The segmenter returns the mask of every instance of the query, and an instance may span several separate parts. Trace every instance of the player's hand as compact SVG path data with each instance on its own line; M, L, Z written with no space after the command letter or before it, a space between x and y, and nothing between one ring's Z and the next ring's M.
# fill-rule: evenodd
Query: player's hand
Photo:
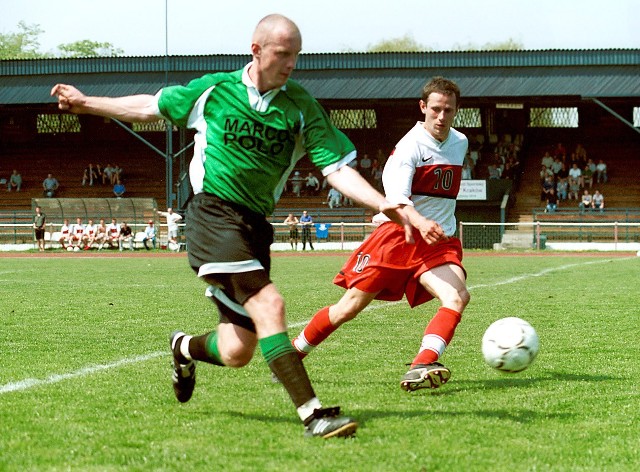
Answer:
M56 84L52 89L50 95L58 98L58 108L61 110L68 111L74 113L82 113L86 96L73 86L64 84Z
M413 227L408 216L403 210L400 205L395 205L385 200L383 204L380 205L379 210L396 223L404 227L405 235L405 242L408 244L414 244L415 242L413 235Z
M424 219L424 222L417 227L417 228L425 242L430 245L434 244L440 241L447 240L448 238L439 224L432 220Z

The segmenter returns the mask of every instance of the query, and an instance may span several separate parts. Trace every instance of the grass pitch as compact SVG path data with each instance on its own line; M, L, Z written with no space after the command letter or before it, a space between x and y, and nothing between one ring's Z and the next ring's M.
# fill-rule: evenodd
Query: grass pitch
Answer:
M399 389L399 380L418 348L424 327L437 308L435 301L412 310L404 303L374 302L365 312L336 332L305 361L317 394L326 406L337 404L361 422L356 439L307 439L283 387L273 383L260 353L244 369L225 369L199 364L195 396L185 405L177 404L170 385L169 333L178 328L197 335L209 330L217 320L212 304L203 297L205 285L195 277L184 258L3 258L0 270L2 324L0 386L0 471L80 470L85 471L137 470L314 471L535 471L634 471L640 469L640 386L638 288L640 258L600 255L533 257L468 255L465 260L472 300L442 361L452 370L452 379L439 390L408 393ZM348 255L274 256L273 278L286 299L291 337L295 335L318 308L336 301L343 292L330 281ZM515 315L530 321L540 336L541 350L533 366L519 374L502 374L484 365L480 350L481 335L492 320Z

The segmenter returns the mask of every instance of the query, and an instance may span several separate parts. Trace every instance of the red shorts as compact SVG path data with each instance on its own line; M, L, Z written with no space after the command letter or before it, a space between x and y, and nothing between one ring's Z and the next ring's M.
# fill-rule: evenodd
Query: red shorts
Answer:
M435 267L450 263L460 266L464 270L462 263L462 248L459 239L451 237L434 245L428 245L414 229L415 244L405 244L404 229L395 223L384 223L373 232L351 256L333 282L346 289L354 287L369 293L379 292L375 298L381 300L394 301L401 300L404 294L412 308L435 298L419 283L420 276L425 272Z

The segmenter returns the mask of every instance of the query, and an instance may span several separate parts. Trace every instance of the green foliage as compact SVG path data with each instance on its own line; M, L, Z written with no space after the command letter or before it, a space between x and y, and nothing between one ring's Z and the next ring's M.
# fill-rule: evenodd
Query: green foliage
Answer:
M66 44L61 44L57 47L61 52L62 57L74 58L83 57L115 57L123 54L123 49L115 48L110 42L98 42L87 40L82 40Z
M523 50L524 48L523 43L517 41L512 38L510 38L505 41L499 42L490 42L483 45L479 46L473 43L461 44L455 44L452 50L465 51L510 51Z
M442 360L454 373L449 383L436 391L402 392L398 382L417 350L425 326L438 306L434 301L412 310L405 303L376 302L335 333L305 361L316 391L326 405L338 404L361 423L355 439L305 439L294 409L281 386L270 381L270 373L259 352L245 369L226 369L200 364L195 395L188 404L178 404L172 394L168 333L178 328L197 335L210 330L217 320L211 303L202 296L205 285L195 277L185 258L140 257L118 258L65 254L57 258L2 258L2 365L0 381L0 470L88 470L363 471L497 471L520 470L587 471L636 471L640 466L638 424L640 417L637 282L640 259L596 255L536 257L487 256L470 252L464 258L472 300ZM336 301L343 291L330 283L348 255L292 255L274 256L272 277L287 300L289 331L293 337L316 310ZM483 364L479 344L485 328L497 318L516 315L530 321L540 335L541 351L532 367L519 374L501 374Z
M27 25L24 21L18 22L18 32L12 33L0 34L0 59L29 59L43 57L46 56L38 51L40 46L39 37L44 31L37 24L31 25Z
M90 57L120 56L125 52L121 49L117 48L108 42L97 42L89 40L81 40L65 44L60 44L58 53L42 52L39 50L40 46L40 37L45 31L40 28L40 24L28 25L23 21L18 23L18 32L12 33L0 34L0 59L34 59L60 56L69 58Z
M432 48L417 43L411 35L408 34L402 37L384 40L379 41L373 45L368 46L368 52L418 52L431 51Z

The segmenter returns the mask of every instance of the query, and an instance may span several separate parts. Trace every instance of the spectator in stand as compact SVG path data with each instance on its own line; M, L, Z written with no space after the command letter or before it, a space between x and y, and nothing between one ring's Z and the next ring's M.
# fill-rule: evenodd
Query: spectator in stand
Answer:
M115 247L119 247L120 233L120 225L117 224L117 218L112 218L110 223L107 227L107 235L106 242L111 248Z
M555 185L552 176L547 176L543 184L542 185L541 191L541 195L540 197L541 201L546 202L547 200L548 195L550 191L554 189Z
M586 149L584 147L580 142L576 146L575 153L576 159L578 163L580 168L582 168L585 164L586 163L588 158Z
M364 153L363 157L359 160L360 173L367 181L371 182L372 178L371 173L372 162L367 153Z
M556 175L558 179L568 179L569 175L568 168L567 170L567 165L564 163L562 163L562 165L560 169Z
M560 177L556 185L556 194L559 201L562 201L567 200L568 196L569 186L568 182L566 178Z
M601 158L596 166L596 177L597 183L607 183L608 179L607 170L607 166L605 162L604 162Z
M582 196L581 201L579 204L580 214L584 213L585 210L591 210L593 206L593 198L589 191L585 189Z
M312 173L314 172L309 172L307 177L305 179L306 182L305 187L305 193L308 195L312 195L314 196L319 194L320 188L320 183L317 177Z
M558 176L558 175L563 166L563 164L562 160L558 157L556 157L553 162L551 166L551 169L554 175L554 178L557 182Z
M554 162L554 158L550 155L549 151L545 151L544 155L541 160L541 165L550 170Z
M96 164L95 167L95 172L97 177L96 182L99 183L104 183L104 180L103 171L100 165L101 164Z
M119 240L119 251L123 251L124 246L126 243L132 252L134 249L133 245L134 239L133 232L130 226L125 222L123 222L120 227Z
M548 177L553 177L553 174L551 170L547 167L543 165L541 168L539 175L540 175L540 184L543 185L545 181L546 181Z
M69 223L69 219L64 219L63 224L60 229L60 237L58 241L64 251L67 247L67 244L70 244L71 240L71 227Z
M373 181L373 187L382 192L383 190L382 178L383 172L383 166L379 165L372 169Z
M9 179L8 180L7 191L15 190L15 191L19 192L21 191L22 179L21 174L15 169L14 169Z
M55 195L59 187L59 183L55 177L49 172L46 179L45 178L42 185L44 192L44 196L51 198L55 197Z
M113 192L116 198L122 198L126 191L126 189L124 185L116 175L115 182L113 189Z
M587 187L591 189L593 184L593 171L592 171L590 166L588 164L583 167L582 176L583 185L585 188Z
M109 163L103 168L102 181L103 185L106 184L114 185L115 181L114 180L114 169L110 163Z
M327 203L330 209L338 208L341 206L342 200L342 195L338 190L333 187L331 187L328 193L327 199Z
M569 171L569 177L576 180L581 188L584 187L584 182L582 176L582 172L577 163L573 163L572 167Z
M294 175L291 179L290 178L292 192L296 197L300 197L301 196L302 188L302 184L305 179L301 177L300 172L295 170Z
M539 162L548 169L551 169L554 160L549 151L545 151L544 156L542 156L542 160Z
M566 149L564 145L560 142L558 142L555 149L552 157L558 157L563 158L563 156L566 156Z
M145 235L143 239L143 243L146 250L150 250L148 242L151 241L154 250L156 247L156 232L153 220L149 220L147 225L144 230Z
M579 199L579 195L580 187L578 180L574 179L570 177L569 180L569 186L568 199L570 200L575 199L576 201Z
M556 194L553 188L552 187L547 195L547 201L546 199L547 204L544 212L553 213L557 210L558 203L558 199Z
M473 179L473 167L471 159L468 157L466 158L465 159L464 164L462 168L462 174L461 176L462 180L469 180ZM505 170L507 170L507 168L505 165Z
M604 210L604 197L600 192L599 190L595 190L595 191L592 197L592 207L593 209L597 209L601 212L605 211Z
M493 163L492 163L488 165L488 169L489 179L500 179L501 175L500 169L494 161Z
M88 167L84 169L82 181L82 186L88 185L93 187L94 183L98 181L98 176L96 171L92 163L89 163Z

